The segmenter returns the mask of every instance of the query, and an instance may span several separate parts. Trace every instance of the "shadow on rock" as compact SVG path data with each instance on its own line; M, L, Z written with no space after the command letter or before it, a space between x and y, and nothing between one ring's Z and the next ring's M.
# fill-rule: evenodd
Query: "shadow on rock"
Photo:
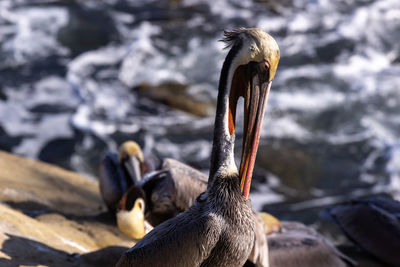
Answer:
M86 221L90 221L102 223L109 225L115 225L116 221L115 214L107 211L101 212L97 214L91 215L79 215L69 214L52 208L44 204L33 201L22 201L18 202L10 201L5 201L3 202L12 208L20 211L26 215L32 218L36 218L39 216L46 214L57 214L62 216L68 219L77 221L79 222L84 220Z
M127 247L111 246L86 254L70 254L60 250L55 249L44 244L27 238L19 237L14 235L6 234L9 238L3 243L1 251L9 257L8 260L4 258L0 259L0 266L33 265L58 266L114 266L120 257L122 253L128 249Z

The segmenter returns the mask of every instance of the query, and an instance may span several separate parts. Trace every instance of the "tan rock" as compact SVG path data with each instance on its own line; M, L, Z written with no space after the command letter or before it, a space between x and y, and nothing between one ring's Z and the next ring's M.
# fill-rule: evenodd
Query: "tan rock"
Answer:
M27 159L0 151L0 201L3 202L28 202L27 205L31 202L44 205L50 208L63 212L71 214L80 215L96 214L105 209L102 203L97 182L89 179L70 171L67 171L49 164L39 162Z
M187 93L188 86L178 83L170 82L168 83L164 83L157 86L153 86L148 84L143 84L139 85L136 89L141 95L156 101L161 102L173 108L181 110L192 114L198 116L203 117L212 115L215 109L215 104L205 101L197 99L191 95Z
M122 252L135 244L121 233L116 226L114 218L105 212L105 208L100 197L97 182L72 172L47 164L27 159L0 151L0 266L112 266L119 258Z

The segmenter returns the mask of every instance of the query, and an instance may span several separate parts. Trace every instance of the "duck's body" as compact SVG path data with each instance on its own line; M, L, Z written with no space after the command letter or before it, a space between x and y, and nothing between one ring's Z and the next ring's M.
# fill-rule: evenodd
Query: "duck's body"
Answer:
M381 261L394 266L400 266L400 202L389 198L381 197L377 197L363 200L354 200L350 202L332 207L327 210L334 220L348 237L360 247Z
M279 48L271 36L258 29L238 29L240 30L225 33L225 41L231 48L224 62L220 80L214 131L213 147L211 159L211 165L207 189L188 210L156 227L132 248L123 255L117 265L124 266L242 266L250 256L255 240L255 219L248 199L251 179L260 133L267 95L279 61ZM237 101L239 96L243 96L245 100L245 130L241 165L239 172L234 161L235 122ZM266 239L264 235L260 237Z

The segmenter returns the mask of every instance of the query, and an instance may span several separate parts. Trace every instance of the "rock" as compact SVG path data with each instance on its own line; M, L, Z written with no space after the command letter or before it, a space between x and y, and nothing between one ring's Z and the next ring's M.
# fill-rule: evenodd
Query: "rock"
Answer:
M67 167L70 160L75 151L75 145L79 142L81 138L73 136L69 138L58 138L47 142L41 150L38 156L38 159L45 162L53 164L57 164L58 166Z
M342 38L344 39L338 39L316 47L316 54L321 61L325 63L331 63L335 62L336 58L342 55L346 52L350 54L354 52L355 46L355 44L353 40L346 38Z
M106 10L84 8L78 5L72 5L68 7L69 19L68 23L65 27L61 28L57 35L58 41L64 46L69 48L73 56L75 56L89 50L94 50L100 47L104 46L113 41L118 41L120 37L117 29L113 20Z
M270 11L276 14L284 14L284 8L291 7L293 6L293 1L291 0L274 1L272 0L254 0L254 2L257 2L262 4Z
M5 101L7 100L7 94L6 96L5 92L3 92L0 88L0 100Z
M12 136L8 135L8 134L0 124L0 147L4 150L11 151L12 148L20 144L23 138L22 136Z
M0 225L0 266L33 265L60 266L110 266L116 263L122 252L135 244L117 229L114 218L106 213L100 196L97 182L74 173L48 164L27 159L0 151L0 212L1 216Z
M304 142L286 139L269 140L264 144L260 145L256 163L260 168L264 168L278 177L283 185L295 190L300 198L304 199L312 197L314 189L321 190L327 195L340 195L348 193L355 189L366 185L359 178L362 170L360 168L373 149L368 140L358 140L341 144L331 144L317 139ZM377 170L384 159L378 159L374 162ZM379 179L379 172L375 176Z
M212 115L215 109L215 105L211 103L205 101L199 100L187 93L188 86L179 83L169 82L157 86L153 86L148 84L142 84L135 88L138 93L143 96L151 99L157 101L161 102L173 108L185 111L194 115L203 117Z

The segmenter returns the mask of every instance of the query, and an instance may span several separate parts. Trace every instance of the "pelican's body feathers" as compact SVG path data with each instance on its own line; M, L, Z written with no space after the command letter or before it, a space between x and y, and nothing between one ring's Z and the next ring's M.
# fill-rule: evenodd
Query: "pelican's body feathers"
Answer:
M212 190L199 196L194 205L186 211L156 227L122 257L118 266L212 266L218 266L223 261L225 266L243 266L247 258L241 255L249 255L253 247L241 242L241 238L248 239L253 243L254 237L254 222L253 213L249 202L242 197L239 186L239 178L236 176L215 181L219 184L214 189L224 188L224 190ZM220 193L225 191L234 192L234 201L227 195ZM171 249L179 251L180 257L171 257ZM243 229L237 226L244 224L250 227ZM158 257L145 256L154 254ZM227 214L236 216L226 216ZM238 210L242 213L237 214Z

